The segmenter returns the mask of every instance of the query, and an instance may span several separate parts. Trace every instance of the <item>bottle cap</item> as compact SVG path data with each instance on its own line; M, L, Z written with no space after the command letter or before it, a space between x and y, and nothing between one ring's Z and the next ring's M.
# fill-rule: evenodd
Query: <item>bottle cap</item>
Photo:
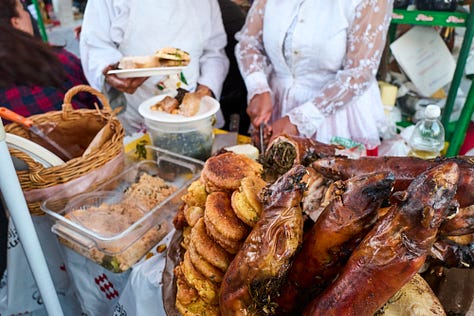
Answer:
M440 107L438 105L434 105L432 104L427 106L424 113L426 118L430 119L434 119L439 117L441 113Z

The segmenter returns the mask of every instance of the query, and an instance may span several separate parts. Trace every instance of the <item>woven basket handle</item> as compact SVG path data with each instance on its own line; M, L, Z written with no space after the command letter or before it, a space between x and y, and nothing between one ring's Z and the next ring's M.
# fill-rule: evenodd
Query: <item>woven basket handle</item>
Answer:
M107 99L102 93L88 85L77 85L79 86L75 86L67 91L64 98L64 102L62 106L63 110L63 112L68 112L73 111L72 102L71 102L73 97L77 94L81 92L87 92L97 97L102 104L103 109L110 112L112 111L111 107Z
M13 159L13 157L15 157L25 162L28 167L31 174L36 174L45 167L40 163L36 161L28 154L20 150L13 148L9 148L10 153Z

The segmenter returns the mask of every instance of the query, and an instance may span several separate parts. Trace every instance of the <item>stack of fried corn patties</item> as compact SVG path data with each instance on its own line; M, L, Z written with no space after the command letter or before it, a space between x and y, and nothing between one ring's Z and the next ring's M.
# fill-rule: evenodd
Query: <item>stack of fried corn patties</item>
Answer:
M259 198L259 193L266 184L261 178L262 166L255 161L243 155L228 152L209 158L206 162L202 172L201 179L192 183L183 198L184 204L180 211L184 220L182 245L185 250L184 259L175 269L177 284L176 306L181 315L219 315L219 289L224 275L234 256L239 250L243 241L257 221L262 210L262 205Z

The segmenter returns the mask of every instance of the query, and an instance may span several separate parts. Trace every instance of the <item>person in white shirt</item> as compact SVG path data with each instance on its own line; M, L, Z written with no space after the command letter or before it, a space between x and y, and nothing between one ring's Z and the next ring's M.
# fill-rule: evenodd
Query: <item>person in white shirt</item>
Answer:
M247 111L255 128L259 127L261 123L269 124L272 131L272 138L281 133L306 136L328 144L334 136L348 138L363 144L369 149L375 149L380 143L379 132L385 125L385 118L380 94L375 76L379 65L384 48L394 0L304 0L282 1L255 0L248 14L245 26L236 36L239 42L236 48L236 54L240 69L247 86L249 103Z
M183 71L188 90L198 90L219 100L223 82L228 71L229 63L224 50L227 41L217 0L94 0L89 0L86 7L80 37L80 54L85 74L91 86L106 93L112 98L117 91L123 92L126 99L126 110L118 115L125 128L128 135L143 129L143 121L138 111L138 106L147 99L161 93L160 82L164 80L163 76L132 78L120 78L115 75L107 75L108 70L115 68L122 57L152 55L159 49L165 47L176 47L188 52L191 57L191 62Z

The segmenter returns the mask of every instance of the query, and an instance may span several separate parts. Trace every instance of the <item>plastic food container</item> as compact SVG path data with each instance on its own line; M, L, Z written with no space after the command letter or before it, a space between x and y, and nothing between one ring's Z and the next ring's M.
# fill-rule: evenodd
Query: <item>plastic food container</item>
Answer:
M161 95L152 98L142 103L139 108L140 114L144 117L145 125L154 145L182 155L198 159L204 161L211 155L214 138L213 128L215 121L215 114L219 109L220 105L218 101L210 97L204 97L201 102L200 109L196 115L187 117L182 115L172 114L160 111L152 110L151 107L163 99L166 95Z
M42 209L52 220L52 230L58 237L61 243L113 272L124 272L139 260L165 236L172 228L172 221L178 209L182 203L181 198L189 185L199 177L203 166L202 162L154 147L147 147L148 155L152 154L153 160L144 160L134 163L127 169L98 188L94 191L70 197L64 196L60 193L56 196L50 198L43 202ZM166 197L155 198L161 191Z

